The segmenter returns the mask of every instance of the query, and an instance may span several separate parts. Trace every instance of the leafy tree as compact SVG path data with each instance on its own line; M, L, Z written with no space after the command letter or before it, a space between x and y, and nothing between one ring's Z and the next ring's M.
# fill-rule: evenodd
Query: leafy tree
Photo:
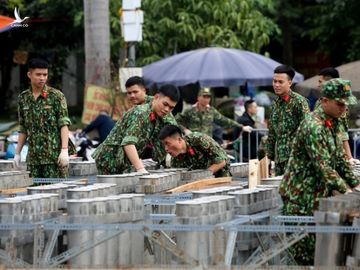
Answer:
M76 23L76 19L83 8L77 1L67 0L58 1L54 0L38 0L34 1L26 0L10 0L5 3L1 3L0 8L2 14L13 17L13 12L15 7L19 8L22 17L27 16L31 18L27 21L29 27L17 27L0 34L1 58L2 86L0 92L1 96L6 97L0 100L0 111L7 111L9 103L6 98L12 98L9 89L9 83L11 76L11 69L13 65L12 58L12 53L16 50L25 51L29 53L29 57L34 57L41 56L47 58L52 64L50 71L51 84L56 87L60 87L62 71L65 65L66 57L72 52L81 52L83 47L83 27ZM28 81L25 76L21 76L21 90L28 86ZM25 75L25 67L20 67Z
M360 19L359 15L360 5L360 1L354 0L317 0L318 4L313 9L313 14L317 14L309 19L310 28L309 35L311 39L318 42L320 50L331 55L335 64L342 64L340 63L360 59Z
M256 52L260 51L262 47L270 42L270 36L279 32L278 26L269 18L265 16L259 11L261 8L272 9L272 1L268 0L202 0L198 1L190 0L165 0L159 1L143 0L142 7L145 13L143 36L143 41L139 45L140 65L149 63L175 53L198 48L212 46L230 47L235 48L245 49Z

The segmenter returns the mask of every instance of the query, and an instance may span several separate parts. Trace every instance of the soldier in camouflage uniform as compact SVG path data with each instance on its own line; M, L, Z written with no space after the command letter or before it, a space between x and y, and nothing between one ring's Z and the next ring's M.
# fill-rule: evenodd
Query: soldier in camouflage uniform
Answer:
M244 126L224 116L220 113L214 108L209 105L211 97L211 93L209 88L204 88L199 91L198 98L198 102L192 106L192 108L176 116L177 122L185 128L185 133L188 133L190 129L190 131L195 131L203 133L209 136L212 136L213 128L213 122L223 127L227 128L231 128L238 127L242 131L251 132L252 128L248 126Z
M176 119L170 114L180 97L179 91L175 86L169 85L165 85L160 88L158 93L154 97L153 102L137 106L125 113L122 119L119 120L107 138L96 150L92 155L95 160L99 174L119 174L125 172L129 172L134 169L139 172L146 172L143 164L140 159L148 144L153 144L153 159L159 162L164 160L166 153L158 137L161 128L168 124L176 124Z
M292 80L295 75L295 71L290 66L280 65L274 70L273 85L274 90L277 97L273 103L271 109L271 113L269 119L269 132L266 147L266 153L269 159L275 161L275 175L284 175L285 167L289 158L291 150L291 144L297 129L300 123L304 118L307 113L309 113L309 107L306 99L302 96L292 91L291 90Z
M142 77L136 76L132 76L134 77L130 77L126 82L125 85L127 92L127 96L129 100L133 106L137 105L141 105L145 103L150 103L148 102L152 101L153 97L146 94L146 90L144 81Z
M150 96L146 94L146 90L144 81L142 77L136 76L132 76L134 77L130 77L126 82L125 85L127 92L127 97L130 102L131 102L132 106L141 105L146 104L144 103L149 103L153 100L153 96ZM147 159L152 157L152 153L153 145L149 144L148 144L142 155L142 159Z
M345 112L347 105L356 103L356 99L351 92L350 81L341 79L332 79L324 84L323 89L323 98L320 106L316 108L314 112L306 115L305 119L301 123L295 137L291 154L279 191L283 199L284 205L284 211L286 215L313 215L314 210L318 208L320 198L331 196L333 191L337 191L342 193L351 192L350 187L355 187L360 183L353 173L344 151L341 140L338 135L339 127L338 119ZM298 263L309 265L313 264L314 248L315 238L312 236L305 239L295 246L293 250L294 256Z
M184 137L180 128L174 125L167 125L160 132L159 138L162 140L165 146L165 150L172 156L171 165L172 167L183 168L187 168L191 170L200 169L208 169L217 177L231 176L229 165L229 160L225 151L220 147L218 143L210 137L204 134L198 132L194 132L185 136Z
M28 138L29 150L27 157L27 165L32 177L39 178L64 178L68 176L69 153L74 155L75 151L74 145L69 142L69 132L68 127L71 123L68 114L66 100L62 92L46 85L48 74L48 63L41 59L33 59L29 61L29 67L28 76L31 82L31 87L20 94L18 104L18 110L20 129L19 139L14 160L17 167L19 166L21 149ZM69 145L71 146L69 151Z
M347 109L344 114L338 119L339 127L339 131L338 135L343 143L343 146L346 154L350 163L353 165L360 163L360 161L356 159L354 159L352 155L351 150L349 143L349 136L348 132L349 124L348 125L349 112ZM329 67L327 68L321 69L319 73L318 88L321 93L322 91L322 87L323 83L331 79L338 78L339 78L339 74L337 70L335 68ZM321 103L319 98L315 104L315 108L319 107Z

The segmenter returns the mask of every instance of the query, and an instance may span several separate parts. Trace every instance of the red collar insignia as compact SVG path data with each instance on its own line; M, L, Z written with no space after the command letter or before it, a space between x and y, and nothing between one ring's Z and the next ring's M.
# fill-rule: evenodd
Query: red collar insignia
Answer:
M195 150L193 148L189 147L188 152L190 156L194 156L195 154Z
M155 112L151 112L149 118L151 122L157 121L156 120L157 117Z
M48 92L44 91L42 91L41 96L45 99L47 99L48 95Z
M327 119L326 121L325 119L325 126L328 128L332 128L333 126L333 121L331 119Z
M287 103L289 103L290 99L290 96L289 95L285 95L283 98L283 100Z

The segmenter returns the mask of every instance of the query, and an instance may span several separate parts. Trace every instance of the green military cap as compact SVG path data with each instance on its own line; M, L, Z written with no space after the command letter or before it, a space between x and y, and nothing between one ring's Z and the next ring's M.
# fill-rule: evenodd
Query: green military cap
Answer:
M209 88L203 88L199 91L198 96L211 96L211 92Z
M339 78L335 78L325 82L323 85L323 96L330 99L334 99L335 100L343 103L347 105L350 105L357 104L357 100L355 96L352 95L351 86L351 81Z

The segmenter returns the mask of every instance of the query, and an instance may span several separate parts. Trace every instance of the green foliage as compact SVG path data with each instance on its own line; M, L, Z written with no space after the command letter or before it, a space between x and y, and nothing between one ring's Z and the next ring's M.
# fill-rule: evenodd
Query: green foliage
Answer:
M337 56L339 62L346 61L358 60L360 57L360 18L358 14L360 7L360 1L356 0L321 0L317 6L313 8L313 14L318 14L308 21L312 30L308 32L313 41L318 41L320 50Z
M280 31L274 22L259 11L262 9L272 9L272 1L268 0L202 0L198 1L192 0L164 0L160 1L146 0L142 0L142 7L144 11L143 41L139 45L138 53L140 57L140 65L149 63L175 53L210 46L215 46L236 48L259 52L264 45L268 44L272 35Z
M43 57L52 62L50 78L53 86L59 87L61 83L61 77L67 56L72 52L83 52L83 25L79 23L79 14L81 15L83 9L82 4L79 6L79 1L67 0L58 1L56 0L39 0L35 1L11 0L7 4L8 12L11 14L14 8L19 6L21 13L21 17L30 16L29 27L22 29L16 29L12 30L12 36L17 42L17 49L30 52L30 57L39 56Z

